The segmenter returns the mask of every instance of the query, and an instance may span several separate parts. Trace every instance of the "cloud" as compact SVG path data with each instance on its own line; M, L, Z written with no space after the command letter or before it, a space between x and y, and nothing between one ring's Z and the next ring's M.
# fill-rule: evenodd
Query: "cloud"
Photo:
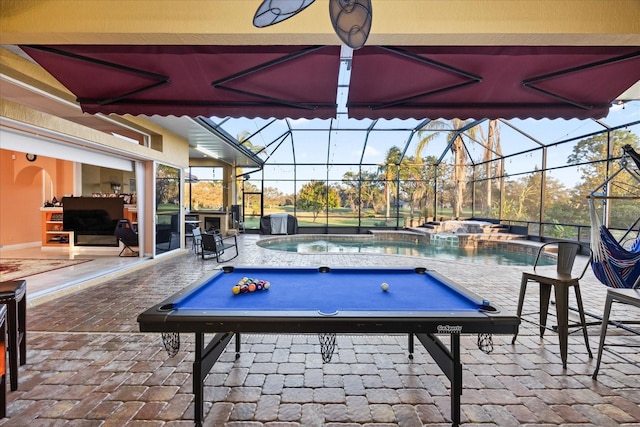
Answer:
M365 149L363 158L366 159L372 160L380 157L381 153L381 152L374 147L368 145Z

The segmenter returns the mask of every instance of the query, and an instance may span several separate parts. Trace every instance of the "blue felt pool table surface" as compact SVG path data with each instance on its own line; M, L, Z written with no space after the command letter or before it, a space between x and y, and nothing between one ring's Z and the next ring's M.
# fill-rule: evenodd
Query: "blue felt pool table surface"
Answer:
M295 332L299 333L330 332L346 333L447 332L451 326L453 333L482 333L513 334L517 331L519 319L482 297L439 274L421 267L416 268L242 267L228 266L196 282L169 298L142 313L138 318L141 331L208 332L223 331L246 332ZM244 277L270 282L270 289L238 294L234 294L231 289ZM380 289L383 281L389 285L387 292Z
M332 268L327 272L322 272L317 268L237 268L232 271L215 274L174 302L174 308L180 310L310 311L328 314L358 311L447 311L476 311L482 308L482 299L462 292L449 284L442 278L429 271L417 273L415 269L378 269ZM270 282L270 289L245 293L234 294L231 289L244 277ZM388 290L384 291L381 286L383 282L388 284Z

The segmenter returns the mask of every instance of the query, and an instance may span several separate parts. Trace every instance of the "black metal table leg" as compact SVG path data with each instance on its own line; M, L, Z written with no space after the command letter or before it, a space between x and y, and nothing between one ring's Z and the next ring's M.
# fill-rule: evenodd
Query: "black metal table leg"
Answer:
M451 383L451 414L453 427L458 427L460 423L460 412L462 388L462 367L460 359L460 334L456 333L450 334L451 343L449 349L444 345L438 337L433 334L418 333L416 336Z
M205 348L204 343L204 333L196 333L195 340L196 344L195 357L193 365L193 378L194 408L194 421L197 426L201 426L204 416L204 381L213 366L227 346L234 334L232 333L217 333Z

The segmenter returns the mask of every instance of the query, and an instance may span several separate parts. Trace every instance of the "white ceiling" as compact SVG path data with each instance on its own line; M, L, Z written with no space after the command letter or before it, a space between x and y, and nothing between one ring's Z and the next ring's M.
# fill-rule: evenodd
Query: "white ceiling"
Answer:
M210 157L225 163L241 167L262 167L262 160L245 148L233 137L227 134L223 129L214 127L216 125L205 118L197 118L168 116L166 117L154 115L155 116L144 116L145 118L174 133L188 139L190 147L189 152L189 158L203 158ZM207 154L197 150L196 147L200 147L208 152Z

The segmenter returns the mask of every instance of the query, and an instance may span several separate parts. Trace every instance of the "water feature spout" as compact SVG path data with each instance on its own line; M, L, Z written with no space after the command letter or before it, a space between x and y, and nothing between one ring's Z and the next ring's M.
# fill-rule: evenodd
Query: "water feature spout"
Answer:
M437 247L459 247L459 237L453 233L437 233L431 235L431 244Z

